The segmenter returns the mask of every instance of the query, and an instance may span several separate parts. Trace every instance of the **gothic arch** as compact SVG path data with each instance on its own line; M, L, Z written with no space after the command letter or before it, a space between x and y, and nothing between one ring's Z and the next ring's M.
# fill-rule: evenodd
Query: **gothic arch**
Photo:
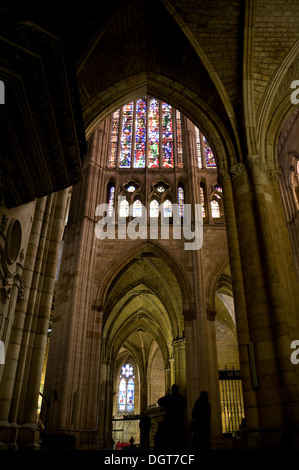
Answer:
M182 298L183 312L192 310L193 306L193 301L192 290L187 275L174 256L159 243L154 241L142 241L138 243L135 243L133 248L130 248L117 258L107 271L101 283L98 287L97 296L97 304L103 308L106 303L109 290L114 280L125 267L137 257L146 256L147 253L152 253L164 260L174 274L179 284L181 292Z

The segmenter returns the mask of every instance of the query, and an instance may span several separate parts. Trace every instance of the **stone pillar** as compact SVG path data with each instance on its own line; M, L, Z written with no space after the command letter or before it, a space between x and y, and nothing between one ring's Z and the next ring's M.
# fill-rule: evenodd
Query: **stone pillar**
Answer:
M226 170L218 170L218 179L223 189L223 194L228 246L230 262L232 285L233 290L239 353L240 366L242 381L243 395L246 418L246 426L250 431L250 446L254 447L261 445L261 439L259 431L259 418L256 391L252 385L251 372L248 353L248 346L251 342L250 328L247 307L247 302L245 290L245 285L240 248L239 234L238 230L236 210L234 197L242 197L242 192L249 192L248 182L243 181L240 185L239 194L234 195L232 180L242 174L244 170L243 164L238 164L232 168L230 172Z
M249 443L274 446L285 444L286 415L292 421L291 415L286 412L287 408L299 400L295 397L296 383L290 360L290 349L291 340L290 319L294 311L291 306L294 296L286 287L286 279L290 278L285 267L285 262L281 263L281 249L284 253L284 244L278 235L279 227L276 221L273 195L266 171L257 156L249 156L247 166L241 163L231 168L233 197L240 251L240 256L245 293L247 315L246 316L244 299L239 296L236 287L236 318L240 349L241 372L243 380L244 396ZM226 200L231 196L229 179L225 178L224 193L229 246L231 255L237 242L233 237L235 230L233 222L233 214L227 208ZM247 348L247 360L245 349L245 340L255 356L250 355L252 367L256 369L258 381L250 385L247 379L250 362ZM236 257L232 262L233 287L238 285L241 274ZM297 415L293 422L298 421Z
M174 372L175 379L174 377L175 382L179 387L179 391L182 395L186 396L186 361L185 342L185 338L181 338L173 341L174 363Z

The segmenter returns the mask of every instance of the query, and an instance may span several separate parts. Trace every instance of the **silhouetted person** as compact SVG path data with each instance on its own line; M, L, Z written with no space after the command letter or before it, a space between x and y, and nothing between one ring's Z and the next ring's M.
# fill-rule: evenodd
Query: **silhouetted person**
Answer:
M150 436L151 423L151 419L149 415L146 412L141 416L139 424L140 432L140 439L141 449L148 450L150 449L150 440L149 436Z
M164 408L165 412L165 426L167 434L169 444L169 448L175 450L181 449L185 447L185 411L186 401L185 397L179 394L179 390L178 386L174 384L172 387L172 394L168 394L158 400L158 405Z
M210 439L211 417L211 410L207 392L202 391L199 398L197 400L194 405L192 413L192 419L193 441L193 448L204 451L210 450Z

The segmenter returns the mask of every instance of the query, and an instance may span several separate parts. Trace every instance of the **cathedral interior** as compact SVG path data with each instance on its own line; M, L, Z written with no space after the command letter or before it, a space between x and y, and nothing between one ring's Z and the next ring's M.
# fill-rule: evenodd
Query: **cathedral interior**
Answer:
M90 450L125 448L133 437L135 448L140 447L140 417L146 413L151 417L150 449L157 449L157 435L166 414L158 402L176 384L186 400L184 433L186 449L192 448L192 407L202 391L207 391L211 408L211 449L299 449L299 180L299 4L297 0L117 0L69 5L65 12L55 2L39 4L0 2L0 72L1 87L0 125L0 450L59 448Z

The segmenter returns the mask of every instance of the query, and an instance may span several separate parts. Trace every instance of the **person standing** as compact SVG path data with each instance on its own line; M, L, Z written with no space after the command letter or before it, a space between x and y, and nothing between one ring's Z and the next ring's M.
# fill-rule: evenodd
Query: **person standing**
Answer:
M202 451L206 451L210 450L210 440L211 418L211 409L209 401L208 394L206 391L202 391L199 397L196 401L193 408L192 415L193 444L193 448Z
M139 424L140 432L140 439L141 449L145 450L149 450L150 448L150 439L151 419L149 415L146 412L141 416Z
M183 449L185 446L185 413L186 401L185 397L179 394L179 387L175 383L172 387L172 393L164 396L159 399L157 403L165 410L165 428L169 445L168 447L173 450Z

